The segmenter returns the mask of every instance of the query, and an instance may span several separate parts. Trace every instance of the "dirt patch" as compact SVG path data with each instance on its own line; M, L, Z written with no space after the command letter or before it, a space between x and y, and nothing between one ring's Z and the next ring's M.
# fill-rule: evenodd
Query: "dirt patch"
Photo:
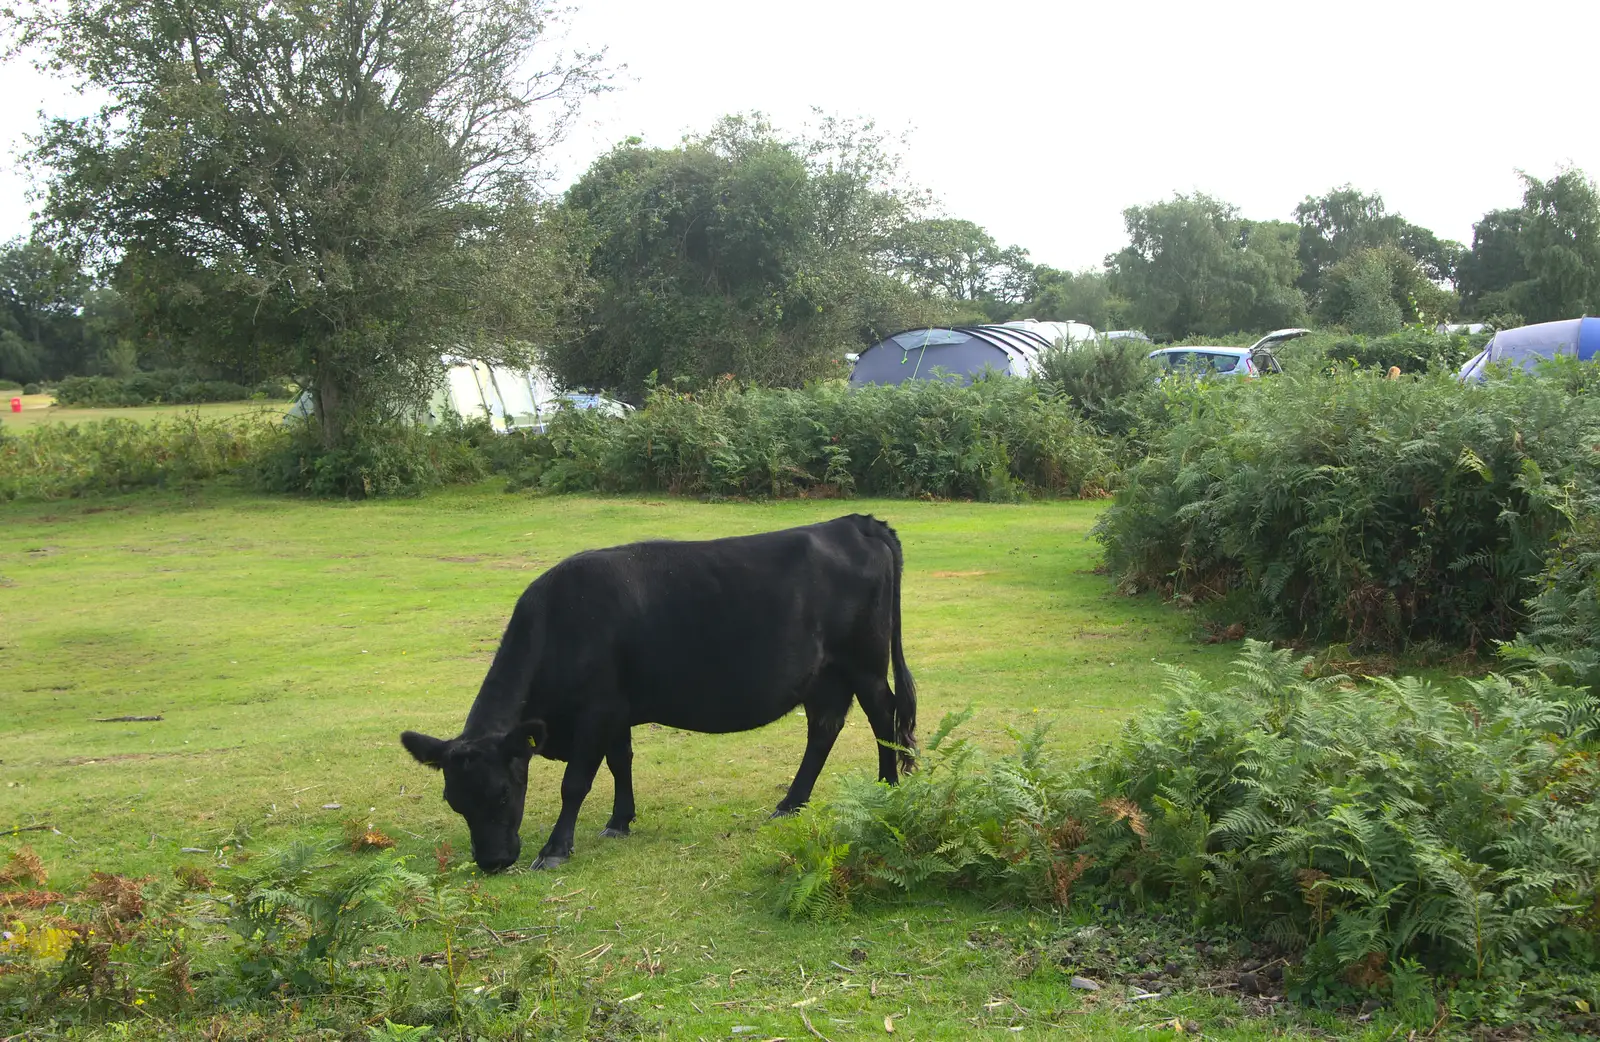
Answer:
M451 563L460 563L471 564L481 562L482 558L478 556L442 556L437 558L438 560Z
M928 574L934 578L970 578L983 576L991 573L985 570L948 571L935 571Z

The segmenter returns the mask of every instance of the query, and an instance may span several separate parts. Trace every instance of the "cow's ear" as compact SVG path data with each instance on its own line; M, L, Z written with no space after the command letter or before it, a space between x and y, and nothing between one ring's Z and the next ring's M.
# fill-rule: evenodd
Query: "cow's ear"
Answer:
M437 769L441 769L449 745L448 741L411 731L404 731L400 737L401 742L419 763Z
M541 720L529 720L512 729L504 739L504 748L508 755L518 755L536 753L545 740L547 732L546 724Z

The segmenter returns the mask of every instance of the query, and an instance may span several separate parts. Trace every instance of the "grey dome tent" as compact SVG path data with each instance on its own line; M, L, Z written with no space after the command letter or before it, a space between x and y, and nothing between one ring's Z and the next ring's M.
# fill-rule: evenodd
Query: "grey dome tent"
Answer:
M1515 364L1526 370L1533 370L1540 363L1560 355L1574 355L1581 361L1590 361L1600 352L1600 317L1586 317L1535 324L1501 331L1494 334L1481 352L1464 365L1457 376L1463 382L1484 380L1489 366L1498 363Z
M1033 373L1042 355L1059 343L1094 337L1093 329L1078 323L1017 322L1000 325L918 328L894 334L862 351L849 378L852 388L873 384L894 385L913 379L933 379L938 368L968 384L987 369L1023 378Z

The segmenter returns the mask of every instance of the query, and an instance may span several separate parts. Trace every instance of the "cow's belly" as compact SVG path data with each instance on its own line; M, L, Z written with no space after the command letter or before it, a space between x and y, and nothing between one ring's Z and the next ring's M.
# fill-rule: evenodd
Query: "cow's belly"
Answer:
M771 723L800 705L800 697L794 696L781 699L709 700L697 703L687 700L669 705L644 706L635 711L631 724L654 723L683 730L716 734L741 732L756 729Z

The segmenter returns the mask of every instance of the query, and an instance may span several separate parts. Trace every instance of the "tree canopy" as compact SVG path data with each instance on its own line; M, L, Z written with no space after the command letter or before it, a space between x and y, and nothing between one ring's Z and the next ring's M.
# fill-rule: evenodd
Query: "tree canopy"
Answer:
M551 10L545 0L304 0L288 5L249 0L75 0L63 7L37 0L20 17L22 41L44 55L42 63L109 94L112 100L88 120L53 120L43 130L32 158L49 182L42 226L56 242L118 274L129 289L130 306L162 334L209 352L263 355L312 389L325 443L338 443L349 426L405 408L437 373L442 350L486 358L526 356L533 342L557 335L576 281L559 228L537 200L541 159L585 96L602 86L598 56L544 54Z
M1235 207L1203 194L1179 195L1170 200L1123 211L1131 244L1107 259L1112 289L1129 302L1130 316L1145 331L1175 337L1290 326L1306 320L1305 298L1295 284L1299 271L1296 225L1275 221L1258 222L1242 219Z
M886 256L921 200L897 181L894 155L871 126L830 119L806 137L786 138L759 116L726 118L709 132L667 149L626 142L594 163L566 194L565 208L584 229L595 292L583 336L548 346L544 357L565 384L613 388L637 398L650 379L706 382L727 374L756 382L792 386L842 370L844 353L873 338L944 314L944 306L922 299L891 273Z

